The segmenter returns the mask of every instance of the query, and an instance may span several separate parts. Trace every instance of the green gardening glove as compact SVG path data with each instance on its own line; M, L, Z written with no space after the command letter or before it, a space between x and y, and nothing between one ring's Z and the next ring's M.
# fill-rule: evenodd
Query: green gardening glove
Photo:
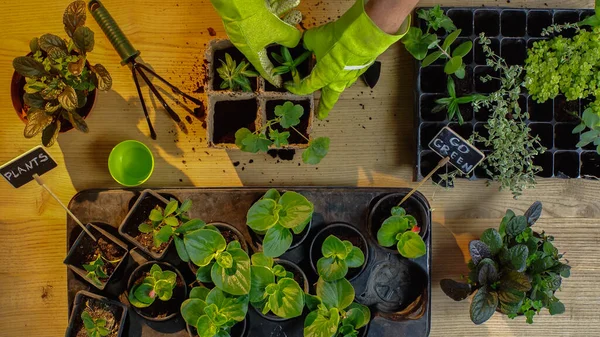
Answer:
M293 9L299 5L300 0L211 0L211 2L222 19L226 31L232 43L241 51L262 77L277 87L281 87L282 83L281 76L272 75L274 67L267 56L266 47L274 43L291 48L296 47L301 37L301 32L294 27L302 20L301 13Z
M404 22L396 35L390 35L384 32L374 24L364 10L364 0L357 0L355 4L337 21L306 31L304 38L304 44L307 49L313 51L317 59L317 63L311 74L298 84L290 83L285 84L286 89L297 95L307 95L321 89L322 93L318 109L318 119L326 118L344 90L352 85L375 61L378 56L403 37L410 25L410 15Z

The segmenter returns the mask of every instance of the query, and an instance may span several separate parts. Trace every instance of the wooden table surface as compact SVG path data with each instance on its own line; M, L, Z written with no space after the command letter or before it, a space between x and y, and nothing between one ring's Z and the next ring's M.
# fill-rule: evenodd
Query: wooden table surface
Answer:
M433 242L432 315L431 336L600 336L600 181L539 179L537 187L515 201L508 191L499 192L496 186L486 187L485 182L460 181L453 190L447 191L428 184L422 190L434 208ZM399 43L382 55L383 71L380 83L373 92L360 82L346 92L326 122L316 123L315 134L331 136L331 154L318 166L303 165L298 154L292 161L279 161L269 156L206 148L205 131L197 120L191 123L189 135L180 134L162 109L150 109L159 140L151 142L129 69L120 65L118 56L89 14L88 24L96 34L96 47L88 59L106 66L114 78L113 90L99 95L95 109L88 119L90 133L86 135L73 131L61 135L50 153L60 163L58 168L43 177L65 204L78 191L91 188L118 188L107 171L107 158L112 147L122 140L137 139L149 145L157 158L155 173L143 187L332 185L341 186L415 186L412 181L415 152L413 118L413 60ZM482 326L475 326L469 321L468 302L455 303L440 292L439 281L443 278L457 278L466 271L467 244L485 229L496 226L507 207L522 213L534 200L541 200L546 208L537 227L555 235L558 248L565 252L574 270L558 296L566 305L566 314L552 317L546 312L536 318L535 325L497 315ZM65 213L53 199L34 182L16 190L3 181L0 196L0 336L63 336L67 323L66 268L62 263L66 251ZM143 51L143 60L187 92L195 91L203 76L200 72L205 46L210 39L209 28L214 28L218 38L226 38L223 27L208 0L103 0L105 4L136 47ZM0 162L5 162L39 144L39 139L23 139L23 125L14 112L9 96L12 58L27 53L29 39L48 32L63 36L62 13L70 0L0 0L0 127ZM303 0L301 8L305 16L305 27L312 27L336 18L352 5L352 0ZM450 6L560 7L591 8L594 1L557 0L467 1L449 0L442 4ZM435 2L426 0L421 6L432 6Z

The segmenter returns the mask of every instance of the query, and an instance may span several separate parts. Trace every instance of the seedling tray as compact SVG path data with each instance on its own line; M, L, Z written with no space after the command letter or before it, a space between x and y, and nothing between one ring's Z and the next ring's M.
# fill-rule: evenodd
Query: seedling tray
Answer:
M487 94L499 89L499 81L481 83L480 77L493 72L492 68L486 65L486 59L478 40L479 33L483 32L492 40L492 49L510 64L524 65L528 49L534 42L547 38L541 36L542 29L552 24L574 23L594 14L594 10L580 9L559 9L547 10L539 9L443 8L447 14L462 31L460 37L453 43L454 48L464 41L472 40L474 49L464 58L467 72L464 80L455 80L458 96L476 93ZM541 177L572 178L581 178L600 177L600 156L591 145L579 150L576 146L580 134L572 134L572 130L580 121L569 113L574 112L580 116L588 102L584 100L572 101L567 102L563 95L539 105L525 91L520 98L521 109L530 113L529 124L532 134L540 136L542 145L548 148L547 152L536 157L535 164L541 166L543 171L537 174ZM476 131L483 135L488 135L484 126L491 113L483 109L474 114L469 105L460 105L465 121L463 125L448 120L446 111L435 113L431 112L437 98L447 97L446 86L446 75L443 70L443 61L439 60L430 66L422 68L421 62L417 60L416 95L417 156L415 176L420 182L436 165L441 158L427 147L429 142L444 126L448 126L467 139ZM479 166L470 179L483 179L488 178L485 171ZM559 33L566 37L574 36L574 30L567 30ZM416 19L416 25L426 30L424 20ZM481 144L474 144L487 154L492 151ZM438 172L446 173L443 168ZM449 171L454 169L448 166Z
M408 209L418 213L424 228L428 228L425 237L427 254L417 259L408 260L377 245L376 237L368 230L368 217L370 209L384 196L394 193L407 194L409 189L355 188L293 188L314 203L315 212L308 237L299 247L289 251L281 257L299 265L307 275L312 293L318 277L310 266L309 247L316 234L328 224L344 223L354 226L363 234L368 243L368 259L364 270L352 283L355 288L357 302L369 305L372 313L372 319L363 336L391 337L398 336L425 337L429 335L431 320L431 282L431 213L428 201L418 192L407 201ZM246 225L246 212L267 190L263 188L231 188L201 189L160 189L154 190L167 198L173 197L179 200L191 199L194 205L189 213L190 217L202 219L208 223L221 222L231 224L241 232L249 244L250 251L256 248ZM68 207L81 221L94 223L119 238L117 228L139 196L140 191L118 190L89 190L75 194ZM81 290L88 290L129 305L125 294L129 275L138 265L151 259L130 245L131 250L127 260L103 291L92 289L79 275L67 270L69 309L70 313L75 294ZM133 310L129 310L123 337L154 336L189 336L183 318L179 315L170 321L158 323L145 320ZM278 336L303 337L303 324L307 311L300 317L282 322L269 321L261 316L250 306L246 320L247 326L244 336ZM195 279L187 264L179 260L175 250L172 246L164 260L179 269L188 285L193 283ZM81 231L74 221L67 219L67 251ZM379 309L383 303L389 303L390 298L398 299L402 311L386 312ZM398 269L393 270L377 267L386 264Z

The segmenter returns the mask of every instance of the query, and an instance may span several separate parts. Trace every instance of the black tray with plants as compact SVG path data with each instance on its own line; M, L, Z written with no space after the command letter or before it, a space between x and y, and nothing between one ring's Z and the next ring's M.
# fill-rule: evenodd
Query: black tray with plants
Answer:
M355 188L297 188L293 190L253 188L213 189L160 189L152 191L91 190L78 193L69 204L71 211L92 229L96 242L69 219L67 225L69 255L79 259L68 259L68 292L71 316L68 336L79 336L83 333L113 336L195 336L204 337L287 336L291 337L378 336L428 336L431 322L431 211L427 200L418 192L398 206L409 189Z
M415 177L419 180L431 172L441 158L428 148L430 141L444 126L448 126L464 138L469 140L488 156L468 179L487 179L499 182L501 187L510 189L517 197L524 189L535 185L535 177L584 178L600 176L600 116L595 104L595 77L598 71L597 44L590 36L599 22L592 10L567 9L445 8L438 7L418 9L416 24L402 40L406 48L417 60L416 95L417 156ZM447 182L457 175L450 166L436 176L436 180ZM580 38L576 44L572 37Z

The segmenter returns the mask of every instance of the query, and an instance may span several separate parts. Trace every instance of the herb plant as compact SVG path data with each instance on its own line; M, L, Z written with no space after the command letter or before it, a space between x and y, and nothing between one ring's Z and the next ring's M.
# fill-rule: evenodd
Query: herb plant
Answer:
M94 46L94 34L89 28L84 26L86 19L86 6L85 1L75 1L68 6L63 17L66 32L69 37L69 41L52 34L47 34L32 39L30 43L31 56L16 57L13 61L13 66L16 72L25 77L26 83L24 87L25 93L23 99L27 115L27 124L24 131L25 138L31 138L42 133L42 144L48 147L54 144L58 136L62 124L68 121L77 129L85 133L89 131L87 124L76 110L86 105L88 95L97 88L106 92L112 87L112 79L107 70L101 64L91 65L86 65L87 53L92 51Z
M88 337L104 337L110 335L112 331L106 327L108 322L105 319L101 318L94 319L86 309L81 313L81 317Z
M94 283L98 285L102 285L105 280L110 276L106 273L105 261L112 264L115 264L121 261L121 260L110 261L106 259L100 254L95 260L83 265L83 268L88 272L86 276L91 279Z
M252 277L251 287L249 296L251 304L265 315L270 312L279 317L288 319L300 316L302 313L304 305L304 293L302 288L294 279L294 274L288 271L281 265L274 265L273 258L267 257L261 252L252 255L251 277Z
M274 68L273 75L281 75L291 73L291 75L295 84L299 84L301 79L297 67L307 60L312 54L309 50L300 55L297 59L293 59L293 58L288 48L284 46L281 46L281 54L271 53L271 56L281 65Z
M270 189L262 198L252 205L247 214L247 224L254 232L260 235L264 235L263 244L263 250L265 255L269 257L276 257L280 256L288 250L292 243L293 239L292 235L302 233L310 222L312 218L314 207L312 203L299 193L290 191L286 192L282 195L275 189Z
M591 143L597 146L596 150L600 155L600 107L594 102L583 112L581 124L574 128L573 133L578 133L584 131L586 127L590 129L580 135L581 139L577 146L579 147L583 147Z
M176 286L177 275L175 272L167 270L164 272L158 264L153 264L150 271L141 284L135 285L130 289L128 298L130 303L134 306L140 308L144 308L153 304L157 298L162 301L169 301L173 295L173 291Z
M300 105L295 105L289 101L281 105L275 107L275 112L276 118L267 121L264 126L254 132L246 128L242 128L237 131L235 135L236 140L235 142L239 149L245 152L257 153L258 151L267 152L270 146L274 146L278 148L289 145L288 139L290 136L290 131L285 131L281 132L273 127L279 125L285 129L290 129L302 136L307 141L309 145L302 155L303 162L307 164L318 164L327 154L329 150L330 140L328 137L322 137L312 140L309 139L294 127L300 124L300 119L304 112L304 108Z
M399 253L406 258L417 258L426 254L426 247L425 243L419 234L421 230L417 223L416 219L412 216L407 214L404 208L398 206L392 208L391 213L392 215L383 222L377 233L377 239L379 244L384 247L391 247L395 245Z
M346 240L343 241L333 235L329 235L322 244L321 250L323 255L317 262L317 271L320 277L324 280L330 282L344 278L348 272L349 268L357 268L362 266L365 261L364 253L358 247L354 247L351 242Z
M365 326L369 323L371 314L369 308L360 304L354 302L355 296L355 292L351 283L344 278L333 282L326 282L320 277L316 286L316 296L306 294L305 302L310 311L304 322L304 337L329 337L340 336L357 337L359 329Z
M217 72L223 81L220 86L221 89L230 89L233 91L237 91L241 90L247 92L251 92L252 90L250 83L249 78L259 76L256 72L248 69L250 64L243 60L238 64L227 52L225 55L225 61L221 60L220 61L222 65L217 70Z
M474 293L470 310L471 320L476 324L483 324L498 310L512 318L522 315L526 317L527 323L533 323L533 316L546 307L551 315L564 313L565 307L554 294L561 288L562 279L570 276L570 266L561 261L563 257L553 245L554 237L533 231L532 227L542 214L542 204L536 201L522 216L516 216L513 211L507 210L498 230L491 228L484 231L480 239L472 241L469 245L471 260L468 265L470 270L466 284L446 279L441 281L442 290L450 297L457 301L463 300Z
M185 322L196 329L199 337L220 337L229 336L230 329L237 323L244 320L248 309L248 295L236 296L228 294L217 288L210 290L204 287L194 287L190 293L190 298L183 302L181 306L181 312Z
M435 101L438 105L432 109L433 114L443 110L447 110L448 114L448 118L451 122L455 116L456 116L460 125L464 123L463 117L460 111L460 104L469 104L484 97L484 96L477 94L470 95L459 97L456 96L455 82L454 82L453 78L449 76L447 80L447 88L449 97L441 98Z
M151 210L147 221L138 226L138 230L142 233L152 233L155 247L159 247L163 244L169 242L175 231L183 221L187 220L187 213L192 205L191 200L187 200L182 203L180 207L178 201L172 198L169 203L165 206L164 210L159 206Z

